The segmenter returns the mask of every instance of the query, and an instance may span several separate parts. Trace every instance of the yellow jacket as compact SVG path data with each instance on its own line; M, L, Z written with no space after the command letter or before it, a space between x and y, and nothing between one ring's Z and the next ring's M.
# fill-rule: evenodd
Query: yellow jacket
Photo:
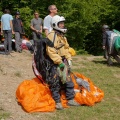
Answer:
M54 47L50 47L48 46L46 47L47 55L52 59L55 64L59 64L62 63L62 56L63 56L68 60L73 60L71 58L71 54L69 52L69 45L67 41L66 37L63 36L56 33L55 39L54 42ZM55 31L51 31L48 35L47 38L53 42Z

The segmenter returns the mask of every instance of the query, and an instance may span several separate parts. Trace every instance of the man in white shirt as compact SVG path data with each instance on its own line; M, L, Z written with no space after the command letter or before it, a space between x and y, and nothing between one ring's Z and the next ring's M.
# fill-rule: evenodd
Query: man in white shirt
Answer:
M51 27L51 23L52 17L56 15L57 14L57 10L58 10L56 6L55 5L51 5L48 7L49 15L47 15L44 19L44 24L43 28L45 31L45 35L47 36L49 32L51 32L53 28Z

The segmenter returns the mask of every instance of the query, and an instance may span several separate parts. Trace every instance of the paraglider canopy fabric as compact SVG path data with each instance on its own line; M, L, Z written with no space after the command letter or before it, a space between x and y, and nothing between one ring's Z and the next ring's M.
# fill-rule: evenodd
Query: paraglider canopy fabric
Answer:
M38 78L34 78L31 80L24 80L18 87L16 91L16 96L17 100L21 105L22 107L25 111L30 113L35 112L47 112L54 111L55 109L55 102L52 97L51 93L48 86L47 85L43 85ZM103 98L104 96L104 92L93 84L91 80L83 75L78 73L74 73L76 76L84 80L89 82L90 86L90 92L89 92L84 88L78 85L76 82L74 75L72 73L71 77L74 84L74 90L78 92L75 92L75 98L74 98L78 103L82 105L93 106L96 102L100 102ZM68 107L67 104L66 96L64 91L61 91L61 101L64 108Z

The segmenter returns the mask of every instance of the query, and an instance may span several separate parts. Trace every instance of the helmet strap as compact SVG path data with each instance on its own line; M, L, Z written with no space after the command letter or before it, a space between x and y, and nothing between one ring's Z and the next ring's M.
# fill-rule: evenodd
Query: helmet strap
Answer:
M60 35L64 35L64 33L60 31L53 28L53 29L56 33Z

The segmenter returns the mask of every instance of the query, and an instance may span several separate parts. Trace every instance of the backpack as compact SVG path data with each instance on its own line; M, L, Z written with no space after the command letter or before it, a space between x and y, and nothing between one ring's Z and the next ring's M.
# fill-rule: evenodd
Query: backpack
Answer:
M120 32L117 30L113 29L114 32L118 35L116 39L114 44L116 51L120 53Z
M52 67L53 63L53 62L46 53L46 45L50 47L54 47L54 43L49 40L50 39L45 38L41 38L41 39L36 41L36 44L34 49L34 53L32 65L33 71L37 78L40 79L40 80L42 83L47 82L47 78L49 73L48 73L50 68Z
M118 36L118 34L113 31L106 31L107 37L107 42L108 52L109 54L113 54L115 49L114 50L114 45L115 41Z

